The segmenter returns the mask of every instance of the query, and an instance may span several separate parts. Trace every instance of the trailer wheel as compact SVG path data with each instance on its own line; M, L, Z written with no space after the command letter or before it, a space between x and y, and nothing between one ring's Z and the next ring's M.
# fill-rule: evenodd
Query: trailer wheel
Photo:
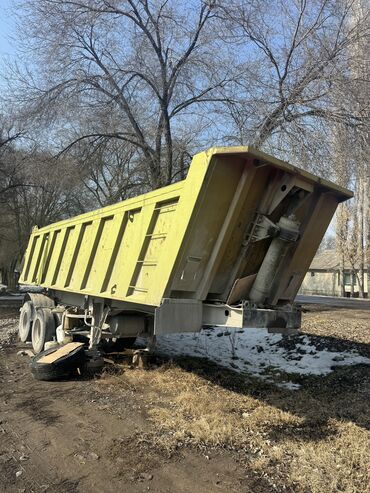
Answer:
M31 301L26 301L23 305L20 311L19 325L18 332L19 338L21 342L25 342L31 340L31 333L32 323L34 316L34 309L33 305Z
M55 361L51 363L42 363L38 361L44 356L54 352L59 348L52 348L41 352L35 356L30 364L31 371L35 379L40 380L55 380L69 377L77 373L77 368L83 369L85 364L85 353L82 345L71 352Z
M37 354L43 351L45 342L52 340L55 333L55 324L53 315L50 309L46 308L38 308L36 312L32 327L32 345L35 353Z

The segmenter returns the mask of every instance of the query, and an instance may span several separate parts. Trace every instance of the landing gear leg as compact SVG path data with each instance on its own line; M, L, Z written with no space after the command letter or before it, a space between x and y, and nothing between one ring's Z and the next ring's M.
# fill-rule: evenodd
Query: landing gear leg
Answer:
M98 348L101 338L103 326L104 325L108 314L110 310L110 308L102 303L95 303L91 301L89 303L89 309L85 312L92 314L92 319L90 329L90 337L89 348L86 352L87 360L86 367L89 372L98 372L104 367L104 361ZM87 324L86 317L85 315L85 323Z
M154 352L157 342L156 337L157 336L153 334L147 338L147 349L149 353L150 353Z

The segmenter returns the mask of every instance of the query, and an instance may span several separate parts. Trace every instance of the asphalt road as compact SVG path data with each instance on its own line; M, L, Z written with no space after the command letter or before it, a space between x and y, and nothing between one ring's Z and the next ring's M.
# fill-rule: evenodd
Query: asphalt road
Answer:
M321 296L317 296L297 295L295 301L302 304L313 304L324 305L332 307L344 308L353 309L370 310L370 299L347 298L337 297Z
M0 295L0 306L5 307L19 307L23 304L23 300L24 296L23 294L19 295Z

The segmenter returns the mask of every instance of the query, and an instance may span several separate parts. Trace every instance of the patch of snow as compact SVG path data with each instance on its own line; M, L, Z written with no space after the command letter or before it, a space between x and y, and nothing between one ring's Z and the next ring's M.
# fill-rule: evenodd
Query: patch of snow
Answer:
M276 386L280 388L284 388L290 390L297 390L301 388L301 385L297 383L289 382L291 381L287 381L285 382L273 382L275 385Z
M293 349L289 349L282 344L283 335L277 334L270 334L264 329L236 329L212 328L205 329L198 333L183 333L158 336L156 351L161 354L179 356L187 356L204 357L223 366L240 372L252 374L261 378L270 379L272 375L279 376L279 370L289 374L312 375L325 375L331 372L335 366L346 366L360 364L370 364L370 359L359 355L356 351L344 352L330 351L326 349L318 350L308 335L304 335L294 339ZM294 390L300 385L291 382L281 382L277 385Z

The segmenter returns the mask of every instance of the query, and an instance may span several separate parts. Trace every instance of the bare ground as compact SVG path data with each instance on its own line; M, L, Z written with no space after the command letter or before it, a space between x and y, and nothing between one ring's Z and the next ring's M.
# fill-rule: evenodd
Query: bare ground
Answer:
M215 492L266 493L271 491L304 493L369 492L369 414L370 380L368 366L339 368L325 377L298 377L302 387L297 391L291 391L225 370L199 359L181 359L174 361L157 361L148 371L110 365L100 379L56 382L39 382L33 379L28 368L29 358L15 355L20 347L15 341L16 311L2 308L0 326L0 490L4 492L141 492L148 491L164 493L184 492L207 493ZM308 333L326 348L356 350L369 357L370 327L369 312L350 310L324 310L312 306L304 316L303 331Z

